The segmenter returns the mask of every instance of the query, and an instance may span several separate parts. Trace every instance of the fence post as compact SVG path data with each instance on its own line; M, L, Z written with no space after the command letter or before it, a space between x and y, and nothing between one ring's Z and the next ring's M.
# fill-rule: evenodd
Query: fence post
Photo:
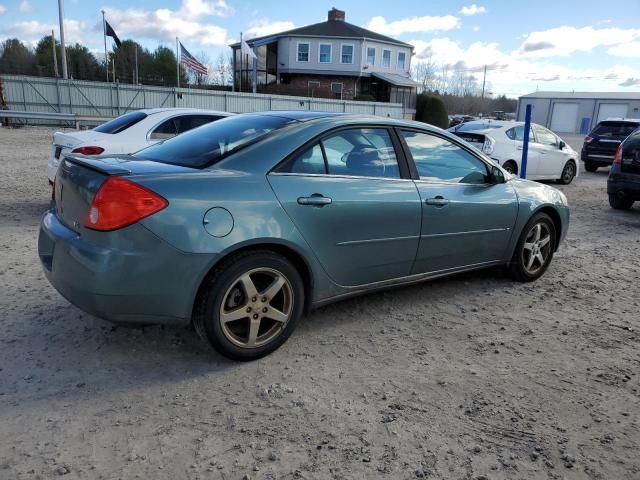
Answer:
M59 80L56 76L56 90L57 100L58 110L61 114L62 113L61 104L61 98L60 91Z
M21 83L22 90L23 104L23 110L25 111L27 110L26 105L25 84L26 80L26 78L23 78L23 80Z
M343 113L347 112L346 111L346 101L344 101L343 104Z
M377 104L375 102L373 105L373 114L375 117L376 113L376 108Z
M144 86L140 85L141 90L142 88L143 98L143 108L147 109L146 108L146 88Z
M118 117L121 113L121 108L120 95L120 88L119 81L120 80L116 81L116 93L117 105L117 109Z
M225 91L223 98L224 96L224 111L227 112L228 112L228 96L226 92Z

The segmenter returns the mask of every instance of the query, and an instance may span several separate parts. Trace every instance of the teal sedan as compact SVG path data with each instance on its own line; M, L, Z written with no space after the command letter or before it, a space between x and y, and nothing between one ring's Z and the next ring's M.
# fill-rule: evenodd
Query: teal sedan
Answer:
M477 150L447 132L422 123L369 116L307 112L267 112L229 117L193 130L129 156L88 157L67 155L57 170L51 207L42 217L38 249L44 271L51 284L72 303L89 313L116 323L194 325L199 335L225 356L240 360L256 359L275 350L287 340L305 310L359 294L503 264L517 281L532 281L543 275L569 227L567 198L556 188L512 177Z

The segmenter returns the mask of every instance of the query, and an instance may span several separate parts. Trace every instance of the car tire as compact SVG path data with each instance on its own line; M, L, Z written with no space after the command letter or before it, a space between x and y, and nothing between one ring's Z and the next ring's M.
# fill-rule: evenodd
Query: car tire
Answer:
M227 259L214 269L204 282L194 309L193 323L198 335L222 355L233 360L246 361L260 358L274 351L284 343L293 331L304 307L304 286L300 273L284 256L267 250L257 250L240 254Z
M516 163L512 160L508 160L503 164L503 168L509 173L513 175L518 175L518 168Z
M627 210L631 208L634 202L633 198L626 195L622 191L615 194L608 194L610 206L614 209L621 210Z
M592 173L597 171L598 169L598 165L588 161L585 161L584 164L585 170Z
M541 277L547 269L554 255L556 244L556 229L552 219L546 214L541 212L536 214L531 218L522 231L518 241L509 266L509 270L512 277L516 280L522 282L528 282L533 281ZM531 256L535 257L531 261Z
M559 180L558 178L558 183L565 185L567 185L571 183L575 177L576 173L576 165L573 160L569 160L565 165L562 172Z

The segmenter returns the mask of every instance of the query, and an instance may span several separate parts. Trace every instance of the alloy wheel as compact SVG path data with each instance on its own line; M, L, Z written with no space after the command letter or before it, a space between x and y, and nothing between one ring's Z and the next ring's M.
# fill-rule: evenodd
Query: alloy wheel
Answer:
M535 275L539 270L543 268L551 252L551 233L549 227L543 222L538 222L531 228L526 237L522 250L522 264L529 275Z
M293 313L293 289L290 282L280 271L269 268L256 268L241 275L233 281L223 298L219 313L219 319L222 330L226 338L238 347L247 348L254 348L262 346L274 340L285 328Z
M570 183L575 175L575 167L573 163L569 162L564 168L562 180L566 184Z

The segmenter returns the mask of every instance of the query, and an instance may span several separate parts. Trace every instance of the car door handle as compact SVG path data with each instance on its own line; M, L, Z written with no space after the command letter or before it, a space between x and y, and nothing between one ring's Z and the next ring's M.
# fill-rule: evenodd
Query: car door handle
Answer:
M308 197L299 197L297 200L298 204L303 205L316 206L321 207L332 203L332 199L324 196L320 194L314 194Z
M524 147L520 146L515 147L517 148L517 150L521 151L524 149L522 148Z
M426 199L425 202L426 204L435 206L439 207L443 207L449 204L449 200L444 198L440 196L436 196L438 197Z

